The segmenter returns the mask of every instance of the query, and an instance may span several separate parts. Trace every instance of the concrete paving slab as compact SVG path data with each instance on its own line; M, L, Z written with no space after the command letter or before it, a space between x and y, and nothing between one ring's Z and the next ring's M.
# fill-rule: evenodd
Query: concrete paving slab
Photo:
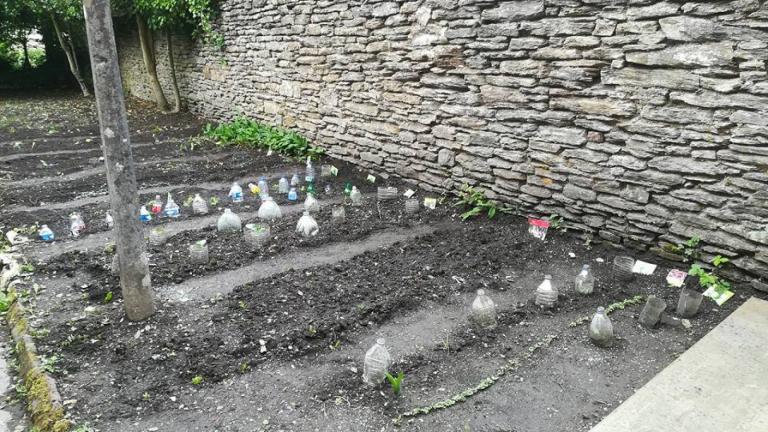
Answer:
M645 385L594 428L590 432L656 432L663 431L686 432L757 432L768 431L768 302L752 297L703 338Z

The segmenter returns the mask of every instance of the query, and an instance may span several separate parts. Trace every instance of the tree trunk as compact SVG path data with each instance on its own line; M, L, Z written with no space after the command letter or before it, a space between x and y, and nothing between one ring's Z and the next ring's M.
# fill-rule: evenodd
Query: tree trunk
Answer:
M147 71L150 86L152 90L158 109L164 112L168 111L168 103L161 86L157 74L156 65L156 61L154 53L154 43L152 37L151 31L147 25L146 21L137 14L136 18L139 34L139 40L142 52L144 64Z
M54 14L50 15L59 44L64 52L68 62L70 70L72 74L78 83L84 96L90 96L89 90L80 72L75 55L72 44L66 42L57 19Z
M166 30L167 48L170 71L171 78L173 91L174 103L174 107L173 112L177 113L181 111L181 100L176 73L174 54L172 37L170 31Z
M126 315L129 320L136 321L148 318L155 313L154 299L144 241L143 228L139 219L139 207L136 180L117 54L109 0L83 0L96 99L105 161L111 211L114 221L120 271L120 281Z
M22 45L24 56L22 67L24 69L30 69L31 67L30 58L29 60L28 42L26 38L25 37L22 41Z

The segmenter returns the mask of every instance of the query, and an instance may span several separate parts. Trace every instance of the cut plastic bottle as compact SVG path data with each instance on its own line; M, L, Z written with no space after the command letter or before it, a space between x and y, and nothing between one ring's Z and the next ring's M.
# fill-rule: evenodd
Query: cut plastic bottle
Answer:
M497 317L495 304L485 292L483 289L477 290L477 295L472 304L471 309L472 314L471 316L473 321L476 326L482 329L489 330L496 328L497 324Z
M545 275L545 279L537 288L535 298L535 304L543 308L553 308L558 298L558 291L551 282L551 275Z
M152 220L152 216L150 212L147 210L146 206L142 206L140 210L140 221L145 222L149 222Z
M217 222L217 228L219 232L229 232L240 231L242 228L242 223L240 217L234 213L227 207L219 218Z
M389 353L385 345L385 339L379 338L373 346L366 352L364 360L363 377L364 382L371 386L379 385L385 378L392 361Z
M341 224L345 221L346 215L345 207L341 206L337 206L332 208L331 215L331 219L333 223L337 224Z
M243 201L243 194L241 186L236 182L235 181L232 185L228 195L232 201L234 203L238 203Z
M207 202L199 194L195 194L195 196L192 203L192 207L193 213L199 215L203 215L207 214L209 210Z
M614 339L613 327L610 319L605 312L604 307L600 306L591 321L589 328L589 337L595 345L602 347L607 347L612 346Z
M307 194L307 198L305 199L304 206L305 210L309 212L319 212L320 210L320 204L318 200L311 194Z
M300 234L305 237L309 237L317 235L319 231L319 227L315 219L310 215L309 211L305 211L297 223L296 232Z
M163 208L162 199L161 201L161 197L158 193L155 197L151 204L151 209L152 214L157 215L158 215L162 212Z
M268 242L271 236L271 230L269 225L261 223L250 224L245 224L244 237L247 243L257 247L262 247Z
M283 216L280 208L269 195L263 198L263 200L258 211L258 217L263 220L270 221L277 219Z
M287 197L289 201L297 201L298 199L298 193L295 187L292 187L289 192Z
M167 200L165 207L164 214L166 217L173 218L178 218L180 215L180 208L176 202L173 199L170 193L168 193Z
M105 222L108 228L110 229L114 228L114 220L109 211L107 211L105 215Z
M590 265L584 264L581 271L575 278L574 283L576 292L583 295L587 295L593 292L595 283L595 279L590 269Z
M290 189L290 184L288 180L284 177L281 177L278 184L278 189L279 193L284 194L285 194L289 193Z
M268 184L265 177L261 177L258 182L259 194L259 196L263 199L264 197L269 196L269 189Z
M299 186L300 182L300 179L297 173L294 173L292 177L290 182L290 186L295 187Z
M201 240L190 245L189 248L190 261L195 264L204 264L208 263L209 259L209 253L207 244L207 240Z
M305 181L308 183L313 183L316 175L314 166L312 165L311 158L307 156L307 159L305 171Z
M38 232L39 236L42 241L51 241L55 240L55 236L53 232L46 224L42 225Z
M356 186L353 186L350 193L350 199L353 205L361 205L362 203L362 195L360 191L358 190Z
M85 223L81 216L77 213L72 213L70 216L70 232L73 237L77 237L85 231L86 227Z

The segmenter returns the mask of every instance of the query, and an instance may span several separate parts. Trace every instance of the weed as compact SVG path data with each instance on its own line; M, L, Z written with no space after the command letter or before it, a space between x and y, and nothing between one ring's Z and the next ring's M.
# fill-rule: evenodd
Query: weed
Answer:
M719 294L722 294L727 291L730 291L732 287L730 282L724 279L716 273L717 271L730 261L728 258L718 255L712 259L711 264L713 267L713 271L707 271L698 264L693 264L689 270L688 274L699 278L699 284L704 290L712 288Z
M87 424L80 425L71 431L73 432L92 432L92 430L88 424L86 423Z
M700 242L701 238L697 236L693 236L682 245L682 250L684 258L684 262L694 261L699 258L700 254L699 250Z
M22 272L27 273L32 273L35 271L35 267L31 264L30 263L26 263L22 265L21 264L20 268Z
M228 123L223 123L216 126L209 124L205 126L203 133L207 136L217 140L217 144L224 146L238 145L253 148L271 149L289 156L303 159L309 157L315 159L325 153L323 149L310 145L307 139L296 132L263 124L241 116Z
M105 295L104 299L104 303L110 303L113 299L113 293L112 291L108 291Z
M247 303L241 300L239 301L238 302L238 307L242 310L247 310Z
M331 351L335 351L338 350L341 346L341 341L339 340L335 340L330 346L329 344L329 348Z
M465 183L461 188L457 199L454 205L469 208L469 210L461 214L461 219L464 220L486 213L488 218L492 219L498 211L506 213L512 212L512 209L504 208L500 208L486 197L485 193L472 187Z
M10 304L9 300L7 296L4 292L0 291L0 312L5 312L10 308Z
M34 329L30 331L30 334L33 338L38 339L43 339L47 337L50 333L50 329L46 328L42 328L40 329Z
M57 356L53 355L53 356L40 356L42 369L47 372L52 374L58 372L57 364L59 360Z
M27 387L21 383L17 383L14 388L15 390L16 395L19 399L23 399L27 397L28 391Z
M307 329L307 334L309 337L313 337L317 335L318 331L316 327L312 325L309 325Z
M211 207L215 207L219 204L219 200L217 197L213 196L211 196L209 200L209 203Z
M198 385L202 384L203 380L203 378L201 375L197 375L192 378L191 383L194 385Z
M144 401L148 401L150 400L150 396L149 392L144 392L142 395L142 400Z
M565 227L564 222L564 218L555 213L554 213L549 216L545 218L550 222L550 228L563 232L567 231L567 227Z
M251 369L249 363L246 361L244 361L239 364L238 369L239 373L244 374L250 370Z
M182 204L183 207L190 207L192 204L194 200L194 196L190 195L186 197Z
M395 395L399 395L401 389L401 385L405 377L404 372L400 371L396 377L392 376L390 373L386 372L386 378L390 385Z
M591 251L593 247L593 236L591 235L587 235L585 238L584 244L583 245L587 251Z

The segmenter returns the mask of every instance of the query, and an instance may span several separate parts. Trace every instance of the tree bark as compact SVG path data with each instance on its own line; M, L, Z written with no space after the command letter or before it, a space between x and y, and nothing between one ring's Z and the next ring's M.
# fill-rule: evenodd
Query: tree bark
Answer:
M31 67L30 58L29 60L28 42L26 38L25 37L22 41L22 45L24 56L22 67L24 69L30 69Z
M154 43L151 32L145 20L140 16L136 14L137 27L138 25L139 39L143 58L149 81L158 109L164 112L168 111L168 103L163 91L157 75L156 64L156 60L154 52Z
M71 41L66 42L58 21L54 14L50 14L52 22L59 44L64 52L68 62L70 70L72 74L78 83L83 94L83 96L90 96L90 92L80 71Z
M144 320L154 314L155 308L147 257L145 250L143 228L139 219L139 207L136 180L117 54L109 0L83 0L96 99L105 161L111 211L114 221L114 229L119 257L120 279L125 311L128 319L134 321Z
M174 108L172 112L177 113L181 111L181 100L176 73L174 54L172 36L170 31L166 30L167 48L170 72L172 84L174 101Z

